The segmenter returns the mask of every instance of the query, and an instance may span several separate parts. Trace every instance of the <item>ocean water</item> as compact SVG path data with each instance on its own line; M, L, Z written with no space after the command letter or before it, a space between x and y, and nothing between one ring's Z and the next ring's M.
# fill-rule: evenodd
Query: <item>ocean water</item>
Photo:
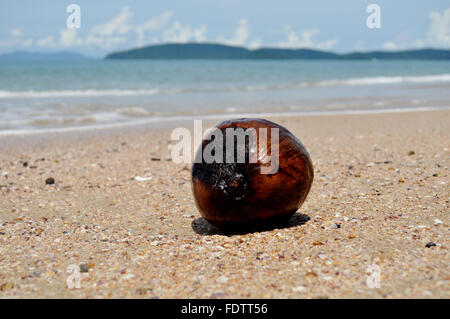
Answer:
M118 125L132 125L136 123L166 121L183 118L227 117L231 118L245 114L293 114L356 112L369 112L450 107L450 61L310 61L194 60L149 60L145 61L123 60L88 60L84 61L0 61L0 135L37 131L45 129L61 130Z

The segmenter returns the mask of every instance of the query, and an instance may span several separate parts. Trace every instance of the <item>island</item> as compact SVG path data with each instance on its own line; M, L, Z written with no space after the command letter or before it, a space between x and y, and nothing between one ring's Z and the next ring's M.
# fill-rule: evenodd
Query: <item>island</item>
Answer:
M337 53L304 48L298 49L269 48L249 49L242 47L211 43L171 43L167 44L152 45L108 54L104 59L256 59L276 59L280 60L285 59L332 60L450 60L450 50L438 49L423 49L399 51L377 51L365 52Z

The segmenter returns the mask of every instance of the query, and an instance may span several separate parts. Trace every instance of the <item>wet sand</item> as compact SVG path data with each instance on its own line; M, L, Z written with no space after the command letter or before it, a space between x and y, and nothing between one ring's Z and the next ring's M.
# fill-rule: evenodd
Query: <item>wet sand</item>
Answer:
M0 298L317 298L450 298L449 218L450 110L383 114L311 116L269 118L286 127L300 139L309 151L314 165L315 177L311 191L304 205L284 227L245 234L223 234L200 217L192 198L190 180L190 164L176 164L169 160L170 127L140 127L115 130L0 138ZM66 282L69 275L66 268L73 264L81 268L81 289L69 289ZM368 267L375 264L380 268L380 288L369 288L366 284ZM54 178L56 184L46 185L47 178ZM136 176L144 177L145 181L136 180ZM191 129L193 122L183 124ZM436 245L425 247L430 241Z

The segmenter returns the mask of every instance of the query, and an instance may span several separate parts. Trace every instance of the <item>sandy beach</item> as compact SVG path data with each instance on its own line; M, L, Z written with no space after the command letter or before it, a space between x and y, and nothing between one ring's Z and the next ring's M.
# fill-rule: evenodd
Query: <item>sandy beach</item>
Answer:
M173 163L169 157L171 125L156 127L144 126L90 132L0 137L0 298L376 298L450 298L449 173L450 110L374 114L307 116L268 118L287 128L304 143L314 163L315 177L311 191L304 205L285 227L246 234L221 233L200 217L192 198L190 165ZM69 289L66 282L70 264L81 268L81 289ZM380 288L369 288L366 284L368 267L376 264L380 270ZM193 122L176 123L192 129ZM46 185L47 178L54 178L54 185ZM213 126L221 120L208 122ZM435 246L425 247L431 241Z

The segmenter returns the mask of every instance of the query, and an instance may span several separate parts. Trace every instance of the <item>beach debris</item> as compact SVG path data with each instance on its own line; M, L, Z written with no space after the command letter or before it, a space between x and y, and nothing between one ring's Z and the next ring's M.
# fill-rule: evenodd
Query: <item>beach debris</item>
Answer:
M305 274L305 278L310 279L316 278L318 275L317 273L313 271L310 271Z
M434 224L437 225L443 224L443 222L439 219L434 219Z
M7 283L2 283L4 284L0 285L0 291L5 291L10 290L14 288L14 284L11 282L5 282Z
M429 242L424 246L427 248L438 246L433 242Z
M330 229L338 229L342 227L337 223L335 223L331 225L327 228Z
M292 291L295 292L300 293L306 290L306 287L302 286L299 286L292 288Z
M156 157L152 157L151 160L154 161L160 161L161 159Z
M122 277L120 278L123 280L127 280L135 277L135 275L130 273L126 274L124 273Z
M85 273L89 271L89 266L86 264L81 264L79 265L80 271L81 273Z
M409 157L410 156L415 155L415 151L412 150L408 152Z
M221 276L215 280L219 283L226 283L228 280L229 279L225 276Z
M142 182L151 180L154 177L150 176L143 177L139 176L135 176L134 179L137 181Z
M210 136L205 137L197 153L210 155L218 149L223 153L217 156L212 155L211 161L207 161L202 155L202 161L195 162L192 169L192 186L195 202L203 218L215 226L221 228L251 228L257 225L267 225L271 222L278 222L287 221L303 203L310 190L313 180L313 166L308 153L302 143L285 128L275 123L262 119L239 119L221 122L215 129L209 131ZM230 148L229 136L234 140L234 146ZM245 136L241 140L239 132L244 132Z
M55 179L51 177L49 179L48 177L45 181L46 185L51 185L55 184Z
M152 288L138 288L137 290L136 288L136 293L140 295L144 295L149 293L152 292Z

